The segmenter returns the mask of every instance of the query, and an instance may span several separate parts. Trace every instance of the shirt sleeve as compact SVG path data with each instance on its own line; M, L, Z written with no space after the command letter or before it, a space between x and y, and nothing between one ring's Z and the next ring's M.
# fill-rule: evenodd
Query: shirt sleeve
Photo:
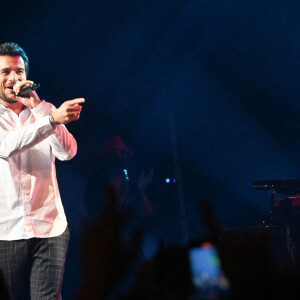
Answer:
M47 138L52 149L53 154L60 160L68 160L72 158L76 155L77 151L77 144L75 139L71 133L67 129L63 124L60 124L55 126L54 132ZM42 119L47 118L49 123L48 115L56 109L52 104L42 101L39 105L32 110L32 112L37 121Z
M0 157L6 159L10 157L15 154L25 150L37 144L52 134L54 130L51 125L47 118L42 118L33 123L18 129L5 133L0 134Z

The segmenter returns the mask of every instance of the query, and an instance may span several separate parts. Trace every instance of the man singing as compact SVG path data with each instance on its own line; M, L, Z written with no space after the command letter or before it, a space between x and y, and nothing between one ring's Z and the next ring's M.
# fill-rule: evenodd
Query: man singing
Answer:
M81 110L81 103L86 102L82 97L64 102L57 110L52 104L38 98L36 91L32 90L25 95L19 96L21 88L35 83L27 79L29 68L27 55L21 47L14 43L0 44L0 269L13 299L31 299L40 300L60 299L62 279L69 238L67 222L59 192L55 168L55 158L62 160L68 160L74 157L77 151L77 145L75 139L63 125L79 119Z

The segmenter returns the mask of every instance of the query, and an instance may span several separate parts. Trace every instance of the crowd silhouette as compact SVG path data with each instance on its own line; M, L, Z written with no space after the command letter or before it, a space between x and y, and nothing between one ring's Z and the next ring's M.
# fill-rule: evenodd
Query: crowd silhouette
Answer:
M213 293L208 297L196 292L192 281L188 256L188 250L192 244L200 245L204 240L191 241L190 245L182 246L175 245L166 247L162 241L158 251L152 259L142 262L136 272L134 285L122 295L118 295L119 299L127 300L140 299L221 299L299 299L300 294L297 285L300 279L297 265L283 265L276 260L272 243L272 238L268 231L235 231L229 232L223 231L219 228L209 201L202 201L201 210L207 225L207 235L204 241L209 241L217 248L223 271L229 283L229 289L220 293ZM93 224L87 224L82 243L82 260L84 272L84 280L76 300L91 299L114 299L114 291L129 272L137 257L142 235L142 231L136 230L132 236L130 243L126 244L121 243L122 231L129 217L119 208L117 192L110 185L107 189L107 197L106 202L97 222Z

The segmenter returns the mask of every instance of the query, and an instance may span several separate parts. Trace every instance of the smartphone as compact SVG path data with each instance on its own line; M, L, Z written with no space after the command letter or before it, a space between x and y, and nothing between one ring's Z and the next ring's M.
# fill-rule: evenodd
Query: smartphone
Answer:
M229 283L222 271L221 264L216 247L211 243L207 242L200 245L189 249L189 259L191 275L194 288L195 294L200 297L211 297L212 299L216 298L229 290Z

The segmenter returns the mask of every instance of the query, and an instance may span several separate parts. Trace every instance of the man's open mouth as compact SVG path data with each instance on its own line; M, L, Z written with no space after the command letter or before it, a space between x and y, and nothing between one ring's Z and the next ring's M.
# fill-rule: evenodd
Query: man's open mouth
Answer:
M13 92L13 86L7 86L6 89L11 91L12 94Z

